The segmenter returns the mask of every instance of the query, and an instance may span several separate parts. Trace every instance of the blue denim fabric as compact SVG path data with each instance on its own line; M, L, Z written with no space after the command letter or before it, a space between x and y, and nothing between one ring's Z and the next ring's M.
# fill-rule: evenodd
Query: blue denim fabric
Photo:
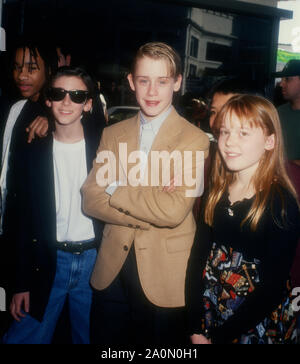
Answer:
M95 249L85 251L79 255L57 250L57 263L56 274L43 320L39 322L28 314L20 322L14 321L10 328L3 338L3 344L50 344L52 339L57 322L67 296L69 294L69 307L72 335L72 340L74 344L89 344L90 340L90 311L92 296L92 290L89 283L93 267L95 263L97 253Z

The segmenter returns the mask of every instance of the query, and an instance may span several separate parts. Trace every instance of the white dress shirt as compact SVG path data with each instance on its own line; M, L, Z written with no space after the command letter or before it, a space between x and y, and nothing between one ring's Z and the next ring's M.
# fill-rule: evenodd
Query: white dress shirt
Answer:
M169 106L168 110L155 119L151 121L147 121L146 117L140 110L140 138L139 143L140 145L139 150L144 153L142 154L145 158L141 158L141 172L140 174L141 180L143 179L147 165L148 155L151 150L154 141L162 125L172 111L173 106ZM106 189L106 193L112 195L120 184L116 181L109 185Z

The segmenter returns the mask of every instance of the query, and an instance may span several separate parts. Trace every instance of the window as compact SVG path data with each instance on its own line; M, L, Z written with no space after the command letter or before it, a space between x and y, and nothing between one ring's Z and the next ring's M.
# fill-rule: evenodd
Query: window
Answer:
M192 36L191 38L190 55L191 56L196 58L198 57L199 41L196 37Z
M190 64L189 73L189 77L196 77L197 73L197 66L196 66L192 64Z
M102 89L109 103L111 85L114 80L123 92L119 105L135 105L135 98L129 89L126 76L129 72L134 55L141 45L153 41L166 42L175 48L181 57L186 76L192 84L200 78L206 79L196 88L204 94L214 81L217 71L219 76L231 76L248 75L263 89L267 88L270 98L274 81L270 76L276 67L277 32L279 28L278 18L289 19L293 15L289 11L272 6L261 6L259 0L252 0L256 5L243 1L199 0L195 1L181 0L162 1L158 0L121 0L103 1L87 0L83 1L75 0L9 0L4 1L2 23L9 37L9 44L16 44L22 36L29 37L39 31L45 41L55 39L60 46L70 50L74 63L85 65L93 74L96 79L102 81ZM6 71L10 61L9 52L0 52L0 81L2 92L14 100L16 96L11 85L10 73ZM100 42L95 42L91 34L103 34ZM184 81L180 93L188 92ZM275 0L261 0L261 3L275 2ZM80 27L74 27L74 23L82 24ZM107 31L113 25L112 31ZM193 2L197 7L192 8Z
M228 61L231 59L232 55L232 49L230 46L214 43L209 42L207 45L206 56L206 60L213 61L223 62Z

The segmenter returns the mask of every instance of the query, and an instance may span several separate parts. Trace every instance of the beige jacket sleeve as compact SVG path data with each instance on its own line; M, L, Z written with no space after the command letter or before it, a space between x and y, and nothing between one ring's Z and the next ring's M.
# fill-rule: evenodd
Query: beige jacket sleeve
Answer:
M98 163L96 158L93 163L93 167L88 177L81 190L83 197L83 209L86 214L103 221L107 223L135 228L139 228L147 231L150 227L150 224L129 215L125 208L124 211L120 208L115 208L110 205L110 196L105 191L108 185L100 187L97 182L97 172L103 165L102 163ZM112 149L106 142L106 130L104 128L97 154L102 151L108 151Z
M117 210L120 209L126 211L126 213L136 219L145 221L155 226L173 228L182 223L192 209L197 196L191 197L187 197L187 191L192 189L196 186L188 186L184 184L176 188L176 192L164 192L162 187L152 187L146 186L132 187L130 186L118 187L110 199L110 205ZM195 169L200 166L196 162L196 151L203 151L203 170L199 178L204 178L204 159L208 154L209 143L208 139L204 134L203 138L198 138L189 144L188 149L193 152L193 159L190 170L186 172L192 176L196 176Z

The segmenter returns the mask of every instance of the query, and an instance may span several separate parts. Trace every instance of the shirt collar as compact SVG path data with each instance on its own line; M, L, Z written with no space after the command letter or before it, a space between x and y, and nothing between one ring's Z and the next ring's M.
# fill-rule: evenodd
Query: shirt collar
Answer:
M171 105L168 109L167 111L160 115L156 118L151 121L147 121L147 119L145 115L140 110L140 117L141 129L149 129L151 128L155 134L157 134L161 126L166 119L168 117L172 110L173 106Z

